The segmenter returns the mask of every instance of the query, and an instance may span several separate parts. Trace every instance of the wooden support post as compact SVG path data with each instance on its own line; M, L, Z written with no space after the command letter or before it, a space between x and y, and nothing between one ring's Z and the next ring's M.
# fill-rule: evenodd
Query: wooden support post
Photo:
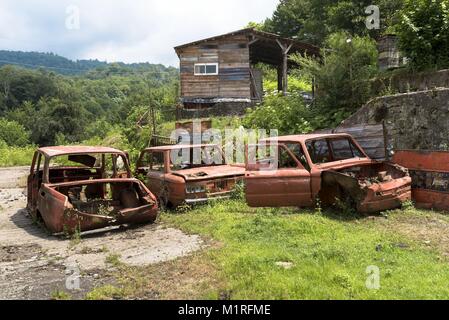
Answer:
M283 91L283 74L282 67L280 64L277 69L278 83L278 90L279 92Z
M312 77L312 99L315 99L315 93L316 95L315 88L315 77Z
M286 96L288 91L288 57L287 53L284 52L283 55L283 95Z
M282 89L284 96L286 96L288 91L288 54L292 48L293 44L288 45L290 46L285 46L278 40L276 40L282 51L282 58L283 56L282 65Z

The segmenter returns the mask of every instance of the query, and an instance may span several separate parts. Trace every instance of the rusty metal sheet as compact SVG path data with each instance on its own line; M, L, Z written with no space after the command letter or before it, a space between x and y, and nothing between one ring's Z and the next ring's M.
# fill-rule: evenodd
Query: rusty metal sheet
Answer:
M385 140L386 142L384 126L381 124L379 125L368 125L349 127L339 127L332 132L337 133L346 133L351 135L362 147L365 151L372 159L377 160L383 160L387 159Z
M394 162L409 169L412 180L412 197L418 207L428 209L445 210L449 210L449 152L431 151L403 150L397 150L392 158Z

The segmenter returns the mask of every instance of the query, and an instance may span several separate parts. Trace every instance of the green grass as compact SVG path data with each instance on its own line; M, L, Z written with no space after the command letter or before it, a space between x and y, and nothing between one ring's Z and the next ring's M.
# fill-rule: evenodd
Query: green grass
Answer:
M115 254L111 254L106 257L105 262L110 265L116 267L121 265L120 256L121 255Z
M108 285L97 288L96 288L90 292L86 295L85 300L102 300L117 299L121 299L123 296L123 290L115 287L111 285Z
M0 167L22 166L26 166L31 165L32 160L36 147L34 146L29 146L25 147L0 147Z
M52 292L51 297L52 300L62 300L72 300L72 299L71 295L65 292L60 290L55 290L57 291Z
M212 260L221 276L225 281L224 290L230 294L231 299L432 299L449 298L449 263L440 253L387 228L382 228L373 220L339 215L325 211L322 215L311 211L300 211L296 209L254 209L247 207L242 201L230 201L196 208L185 214L168 213L163 215L162 221L191 233L198 234L221 242L219 248L211 249L208 258ZM381 290L366 289L367 267L373 265L379 267L381 274ZM204 298L217 299L224 289L212 289L204 293ZM279 261L292 263L293 267L288 270L276 265ZM397 211L393 215L409 214L410 210Z
M298 91L311 92L312 90L312 84L309 82L303 79L298 78L294 76L289 76L288 78L289 90L292 91ZM278 85L277 80L275 80L265 79L263 85L265 91L270 92L277 91L278 89Z

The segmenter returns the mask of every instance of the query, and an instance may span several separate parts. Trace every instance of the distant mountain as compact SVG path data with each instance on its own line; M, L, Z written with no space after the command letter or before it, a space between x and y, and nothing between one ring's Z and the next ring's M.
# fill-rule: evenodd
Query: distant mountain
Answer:
M30 69L38 69L42 68L57 73L65 75L80 75L88 73L90 71L98 71L109 74L119 70L118 74L138 72L168 72L172 74L176 72L177 68L167 67L158 64L142 63L127 64L123 63L109 63L97 60L79 60L73 61L64 57L51 53L30 52L14 51L0 50L0 67L4 65L13 65Z

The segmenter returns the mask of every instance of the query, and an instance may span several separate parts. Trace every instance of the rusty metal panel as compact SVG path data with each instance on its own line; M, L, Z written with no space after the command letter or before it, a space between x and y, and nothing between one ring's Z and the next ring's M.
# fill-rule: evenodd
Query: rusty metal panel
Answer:
M375 160L383 160L387 159L386 147L385 140L385 132L384 128L382 124L378 125L368 125L349 127L340 127L334 130L333 133L346 133L351 135L358 142L368 155L371 158Z
M408 168L412 179L412 197L418 207L429 209L444 210L449 210L449 152L429 151L405 150L399 150L394 153L393 162Z

